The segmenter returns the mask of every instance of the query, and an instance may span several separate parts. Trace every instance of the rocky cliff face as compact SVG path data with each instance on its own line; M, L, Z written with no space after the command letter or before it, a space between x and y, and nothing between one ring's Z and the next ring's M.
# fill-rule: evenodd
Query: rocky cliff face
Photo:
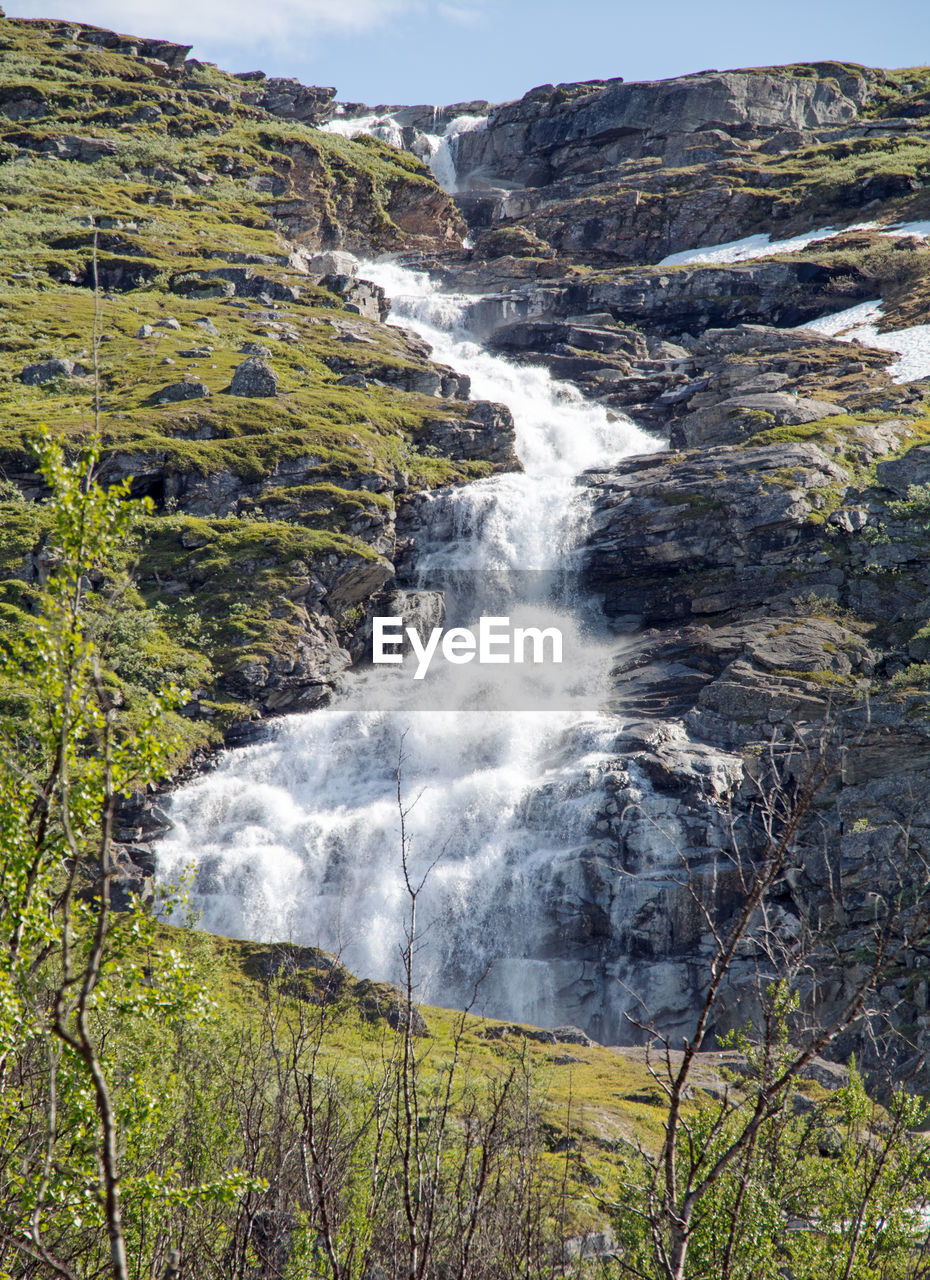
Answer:
M519 362L542 364L589 396L661 432L672 449L587 478L595 499L586 576L620 632L615 669L616 709L627 721L590 844L554 887L538 956L570 957L577 977L565 988L566 1014L601 1038L629 1037L630 1025L604 1013L618 981L634 988L666 1032L686 1034L708 970L712 941L691 893L697 887L723 922L739 902L738 886L720 874L732 853L734 823L749 833L753 808L799 737L813 743L826 726L845 764L815 806L778 899L779 929L794 937L814 920L850 964L824 997L838 1008L856 969L878 895L928 848L926 638L930 584L926 579L928 381L893 382L886 354L794 328L816 317L880 296L890 326L921 321L930 267L924 240L880 234L897 220L930 214L926 163L928 78L818 63L809 67L695 76L661 85L594 84L543 88L489 112L487 129L465 133L454 143L475 249L432 265L447 287L475 295L470 321L496 350ZM858 218L878 224L754 261L648 265L666 254L763 231L774 237ZM909 952L881 1000L920 1056L928 1046L927 961L922 944ZM718 1031L751 1017L750 969L734 982Z
M815 63L792 67L721 73L707 72L662 82L629 84L614 81L539 87L518 101L489 109L486 129L462 134L453 144L463 193L459 203L474 228L479 254L490 259L507 255L522 238L521 256L534 257L555 250L591 264L652 262L682 249L729 240L759 229L816 225L885 200L917 201L926 171L925 80L838 63Z
M535 187L550 184L570 175L588 173L628 159L652 155L671 160L700 145L702 134L737 135L742 131L806 130L852 120L870 89L866 78L849 72L840 80L816 76L800 79L764 72L703 73L668 81L628 84L621 81L537 88L517 102L490 109L487 130L463 135L458 141L456 156L459 170L481 185Z

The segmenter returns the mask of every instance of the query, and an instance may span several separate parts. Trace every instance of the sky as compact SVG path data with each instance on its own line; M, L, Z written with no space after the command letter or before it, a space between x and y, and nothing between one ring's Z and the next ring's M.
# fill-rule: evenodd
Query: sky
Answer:
M444 104L475 99L511 100L537 85L622 76L625 80L657 79L703 70L804 61L841 60L896 68L930 63L930 5L921 0L784 0L774 7L751 0L483 0L17 0L5 0L8 16L69 18L133 34L193 44L193 55L232 71L264 70L269 75L293 76L308 84L335 85L340 100L372 104Z

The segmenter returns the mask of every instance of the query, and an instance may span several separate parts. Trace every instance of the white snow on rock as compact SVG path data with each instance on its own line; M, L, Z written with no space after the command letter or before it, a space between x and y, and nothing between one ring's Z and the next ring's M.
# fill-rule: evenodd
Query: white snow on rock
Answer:
M930 377L930 324L881 333L877 326L883 315L882 303L880 299L863 303L824 317L799 327L845 341L857 341L868 347L895 352L899 358L887 367L894 381L901 383ZM796 252L817 241L826 240L848 231L873 230L884 236L896 238L911 237L930 238L930 219L885 225L869 222L842 228L819 228L788 239L773 242L768 234L758 234L734 241L673 254L663 259L659 266L701 263L733 263L781 253Z
M881 299L861 303L839 312L824 316L798 327L813 331L829 337L835 337L850 341L856 338L860 338L860 334L873 327L873 322L881 318L883 311Z
M899 358L887 367L894 382L902 383L930 377L930 324L915 326L879 334L876 324L884 314L881 300L865 302L799 327L844 341L857 341L868 347L895 352Z
M677 253L667 256L658 265L681 265L697 263L731 263L783 253L797 252L814 242L831 238L845 231L872 229L877 225L871 222L839 229L828 227L815 229L801 235L774 242L768 234L757 234L738 240Z
M661 260L660 266L702 263L733 263L777 254L797 252L812 243L829 239L848 232L880 229L878 224L872 221L839 228L828 227L815 229L801 235L773 242L768 234L757 234L733 241L672 254ZM909 223L893 224L879 230L879 234L896 238L911 236L923 238L930 236L930 221L915 221Z
M921 238L927 238L930 234L930 219L905 223L897 223L881 230L880 234L899 238L907 236L915 236Z

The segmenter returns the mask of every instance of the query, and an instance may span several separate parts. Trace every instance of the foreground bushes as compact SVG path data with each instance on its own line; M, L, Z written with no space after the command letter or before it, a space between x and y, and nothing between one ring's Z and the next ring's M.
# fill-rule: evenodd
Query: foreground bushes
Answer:
M923 1106L903 1089L888 1092L883 1108L870 1101L857 1074L831 1095L798 1089L805 1067L843 1031L875 1021L872 997L905 948L924 935L922 889L904 860L856 966L856 977L828 1023L818 1016L810 976L832 963L818 936L784 938L759 927L806 811L833 767L824 748L793 786L780 782L765 794L765 846L740 866L744 899L709 968L707 998L683 1051L658 1053L648 1066L661 1109L661 1133L606 1144L598 1175L580 1165L571 1107L554 1124L544 1085L526 1047L496 1043L475 1054L465 1014L429 1035L414 1004L417 886L410 884L404 989L379 989L362 1001L339 965L321 956L311 975L295 970L289 950L242 996L223 992L208 940L173 933L140 908L114 915L109 896L118 868L112 833L119 798L158 779L173 749L163 730L166 711L184 701L184 690L169 688L126 715L86 595L124 590L120 557L134 514L124 485L105 491L93 482L94 455L73 466L47 438L37 446L49 498L50 568L29 627L5 641L0 697L19 710L0 753L0 1277L135 1280L531 1280L574 1274L617 1280L823 1280L912 1280L930 1273L926 1222L930 1175ZM757 962L759 1011L752 1037L734 1038L736 1073L722 1088L704 1090L694 1075L733 958ZM407 864L399 777L399 857Z

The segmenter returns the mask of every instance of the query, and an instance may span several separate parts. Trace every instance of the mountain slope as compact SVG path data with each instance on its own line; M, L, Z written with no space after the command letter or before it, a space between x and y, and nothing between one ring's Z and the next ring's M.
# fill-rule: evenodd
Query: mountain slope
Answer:
M310 127L327 92L291 94L186 58L186 48L57 21L0 22L0 176L4 200L0 261L0 471L4 476L3 616L17 626L29 611L30 585L41 574L42 509L20 501L39 492L27 446L28 434L44 421L77 444L94 434L96 334L103 475L134 475L134 491L155 501L139 552L139 589L114 608L101 601L100 631L124 677L126 696L170 673L194 691L183 728L190 748L256 711L311 706L325 698L349 657L342 651L367 600L392 574L395 493L512 466L508 417L467 405L468 383L431 365L425 347L382 323L387 310L378 291L355 280L353 260L323 251L425 250L457 242L464 227L449 200L419 162L370 139L354 143ZM143 601L158 602L158 613L141 614ZM236 368L254 374L236 386Z

